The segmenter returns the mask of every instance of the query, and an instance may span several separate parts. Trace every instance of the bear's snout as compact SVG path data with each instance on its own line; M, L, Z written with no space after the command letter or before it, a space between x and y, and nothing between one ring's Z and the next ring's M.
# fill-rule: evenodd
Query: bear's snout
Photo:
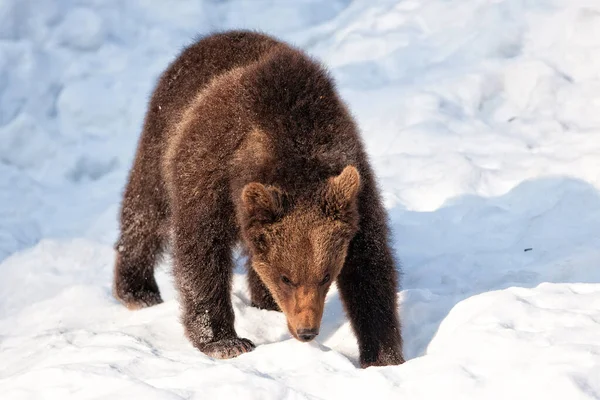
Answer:
M318 328L299 328L301 329L297 329L297 335L300 340L306 342L308 342L312 340L317 336L319 332Z

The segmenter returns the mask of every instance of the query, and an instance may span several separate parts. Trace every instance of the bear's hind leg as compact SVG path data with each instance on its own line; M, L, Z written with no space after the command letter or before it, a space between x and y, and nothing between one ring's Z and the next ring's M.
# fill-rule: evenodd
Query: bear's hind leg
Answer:
M126 239L122 239L118 241L113 287L113 295L123 304L128 308L133 310L148 307L162 303L162 299L154 275L154 269L155 259L158 255L161 247L160 239L152 237L146 237L143 243L132 243ZM132 251L130 248L136 246L140 247Z
M274 300L271 294L250 264L248 261L247 270L247 276L251 299L252 306L261 309L277 311L281 311Z
M162 299L154 275L154 269L164 250L165 239L163 229L166 218L166 211L161 207L157 186L151 185L147 182L143 185L138 181L134 171L125 192L121 210L121 229L120 236L115 246L116 252L113 287L113 295L129 309L138 309L162 303Z

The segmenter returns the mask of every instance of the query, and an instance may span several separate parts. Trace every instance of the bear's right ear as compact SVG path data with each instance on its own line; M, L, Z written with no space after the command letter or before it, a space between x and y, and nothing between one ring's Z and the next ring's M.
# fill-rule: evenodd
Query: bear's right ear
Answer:
M360 175L357 169L350 165L345 167L339 175L328 179L325 192L324 203L324 208L325 214L337 220L354 225L358 222L357 199L360 188Z
M256 223L266 224L276 222L284 216L286 205L286 196L284 192L277 188L272 186L266 186L257 182L253 182L246 185L242 191L242 198L243 208L247 225L252 225Z

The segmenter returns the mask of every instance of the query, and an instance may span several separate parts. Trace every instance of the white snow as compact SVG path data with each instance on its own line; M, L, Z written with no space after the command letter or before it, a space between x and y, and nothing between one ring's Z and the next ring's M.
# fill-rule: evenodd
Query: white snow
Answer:
M75 398L205 399L210 398L278 399L398 398L411 399L600 399L600 29L600 3L596 0L255 0L202 1L196 0L0 0L0 399ZM118 204L135 148L148 97L159 73L196 35L214 30L240 27L262 29L301 46L330 66L340 89L359 122L389 210L396 252L403 263L403 284L399 294L407 361L403 366L357 369L358 349L335 288L328 299L321 333L315 343L304 344L290 338L282 314L250 308L242 269L235 275L233 299L238 333L256 342L257 350L228 361L213 360L196 351L184 337L167 260L157 273L165 304L132 313L117 303L111 295L113 244L116 237Z

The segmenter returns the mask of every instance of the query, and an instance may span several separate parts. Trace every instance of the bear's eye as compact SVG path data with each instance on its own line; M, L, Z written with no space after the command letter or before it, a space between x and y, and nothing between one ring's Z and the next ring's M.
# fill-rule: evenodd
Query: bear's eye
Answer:
M320 283L320 285L324 285L329 282L330 278L330 274L327 274Z
M290 279L286 276L282 276L281 278L284 284L285 283L287 285L292 286L292 283Z

